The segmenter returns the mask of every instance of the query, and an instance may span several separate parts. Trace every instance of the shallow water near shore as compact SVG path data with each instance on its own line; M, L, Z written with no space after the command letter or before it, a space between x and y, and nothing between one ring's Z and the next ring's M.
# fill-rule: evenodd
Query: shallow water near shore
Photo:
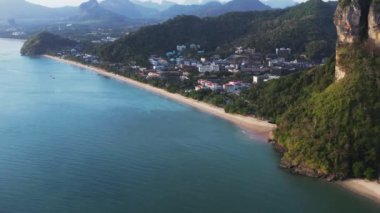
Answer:
M278 168L279 157L268 144L264 143L259 137L253 138L229 122L220 119L145 91L81 69L47 59L22 57L18 54L22 41L0 39L0 192L0 212L39 212L81 212L182 213L281 212L380 212L380 205L331 183L292 175Z

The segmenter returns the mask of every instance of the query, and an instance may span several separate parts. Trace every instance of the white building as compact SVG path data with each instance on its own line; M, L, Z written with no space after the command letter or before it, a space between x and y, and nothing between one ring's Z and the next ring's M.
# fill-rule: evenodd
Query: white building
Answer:
M268 66L271 67L272 67L279 63L284 63L285 62L285 58L275 58L277 59L272 59L268 61Z
M272 75L268 75L268 79L265 79L264 82L266 82L272 80L280 79L281 77L280 76Z
M213 91L223 90L222 89L223 87L217 83L212 82L207 80L200 79L199 81L198 79L198 83L199 85L195 87L196 92L197 91L203 89L209 89Z
M204 65L204 64L197 65L198 69L198 70L200 73L211 72L219 72L220 70L220 69L219 65L218 65L213 62L214 63Z
M160 74L155 72L149 72L146 78L147 79L159 78L160 76Z
M265 79L268 79L268 76L266 75L260 75L258 76L253 76L253 84L259 84L263 83Z
M292 50L289 48L276 48L276 55L287 54L291 55Z
M244 50L243 47L237 47L235 51L236 54L242 54Z
M176 49L177 49L178 52L182 52L182 51L186 50L186 46L184 45L177 45Z
M236 73L240 72L239 65L237 64L231 64L227 66L226 67L226 68L229 72Z
M228 93L239 93L243 88L247 88L250 87L251 84L247 83L244 83L240 81L231 81L223 85L223 89Z
M190 49L194 49L195 50L200 49L200 45L194 44L190 44Z

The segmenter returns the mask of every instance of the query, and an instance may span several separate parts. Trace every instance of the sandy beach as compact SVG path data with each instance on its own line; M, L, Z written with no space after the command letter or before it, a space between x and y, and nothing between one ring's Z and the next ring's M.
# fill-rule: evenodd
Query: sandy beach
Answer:
M78 62L73 61L64 59L57 57L48 55L44 55L44 57L68 64L72 65L92 71L98 74L109 77L134 86L144 89L148 91L156 94L170 99L180 103L188 105L202 111L226 120L231 122L240 127L250 135L259 136L264 139L268 139L273 131L277 126L266 121L260 120L253 117L245 116L234 114L229 114L225 112L223 108L213 106L209 104L185 97L181 95L168 92L160 88L154 87L147 84L136 81L126 77L109 72L103 69L92 66L82 64Z
M339 182L338 183L338 184L351 191L359 194L375 201L379 203L380 203L380 183L374 181L370 181L359 179L351 179Z

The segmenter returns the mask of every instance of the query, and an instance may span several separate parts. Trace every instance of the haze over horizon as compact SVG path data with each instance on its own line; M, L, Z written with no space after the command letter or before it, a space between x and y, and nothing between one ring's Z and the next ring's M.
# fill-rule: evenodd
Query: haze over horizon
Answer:
M50 7L54 7L73 6L77 6L84 2L89 1L87 0L40 0L26 0L26 1L41 5L47 6ZM208 2L213 1L227 2L231 0L167 0L165 1L170 1L179 4L199 4ZM159 3L166 0L137 0L140 1L149 1ZM294 0L297 2L302 2L306 0L304 0ZM261 0L264 2L267 0ZM97 0L100 1L104 1L102 0Z

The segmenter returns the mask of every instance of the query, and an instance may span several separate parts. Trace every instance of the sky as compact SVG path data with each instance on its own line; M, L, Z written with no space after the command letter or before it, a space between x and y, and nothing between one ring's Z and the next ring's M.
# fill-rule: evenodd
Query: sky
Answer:
M26 0L33 3L35 3L40 4L46 6L53 7L72 6L77 6L82 3L88 0ZM208 1L206 0L168 0L174 2L181 4L190 4L201 3L204 1ZM163 0L140 0L143 1L149 1L160 2ZM218 0L224 2L229 0ZM303 1L301 0L295 0L298 1Z

